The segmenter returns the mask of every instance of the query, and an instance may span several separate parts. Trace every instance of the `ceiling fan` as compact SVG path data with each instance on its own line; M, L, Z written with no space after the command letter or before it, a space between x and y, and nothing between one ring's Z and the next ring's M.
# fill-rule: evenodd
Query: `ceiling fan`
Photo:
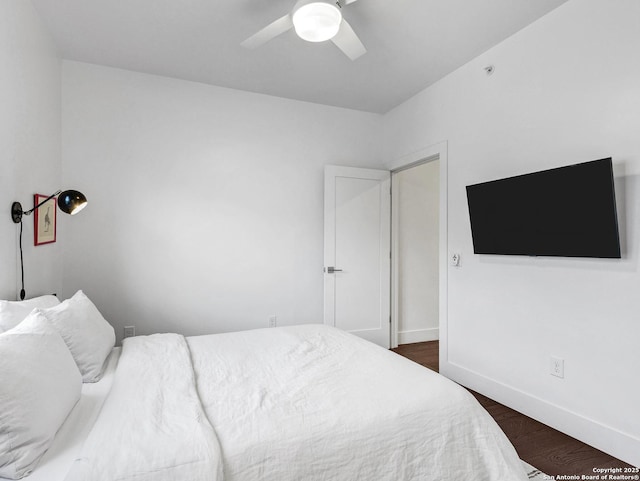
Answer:
M276 20L241 43L244 48L254 49L293 28L299 37L309 42L320 42L331 40L349 59L354 60L366 53L366 49L348 22L343 18L341 8L357 0L298 0L293 9L290 13Z

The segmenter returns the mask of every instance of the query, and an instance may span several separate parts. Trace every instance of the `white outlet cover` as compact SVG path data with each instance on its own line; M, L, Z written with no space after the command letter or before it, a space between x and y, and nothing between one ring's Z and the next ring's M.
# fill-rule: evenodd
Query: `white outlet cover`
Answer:
M564 378L564 359L560 358L556 356L551 356L550 363L550 374L557 377Z

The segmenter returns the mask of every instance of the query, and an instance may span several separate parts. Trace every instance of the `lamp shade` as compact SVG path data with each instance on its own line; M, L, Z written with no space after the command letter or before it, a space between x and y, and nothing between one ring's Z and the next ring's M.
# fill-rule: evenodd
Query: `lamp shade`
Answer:
M307 41L314 42L322 42L331 39L338 33L342 19L342 15L338 7L329 2L317 1L316 2L308 3L298 8L293 14L292 19L296 33L299 37Z
M81 192L74 190L67 190L60 193L57 200L59 208L65 213L72 215L74 215L81 211L87 204L87 200L85 196Z

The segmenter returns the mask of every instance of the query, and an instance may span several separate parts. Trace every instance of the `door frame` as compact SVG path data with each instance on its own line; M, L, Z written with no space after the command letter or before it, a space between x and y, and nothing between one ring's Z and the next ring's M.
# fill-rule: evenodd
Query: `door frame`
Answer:
M448 326L448 201L448 157L447 152L448 148L447 141L418 150L393 160L387 164L392 176L396 173L418 165L436 160L440 160L439 179L439 198L440 202L439 209L439 358L442 366L448 358L447 330ZM392 240L391 281L391 348L398 347L398 313L397 290L398 282L397 243ZM392 223L391 227L392 239L397 238L399 225L393 214L393 191L392 193Z

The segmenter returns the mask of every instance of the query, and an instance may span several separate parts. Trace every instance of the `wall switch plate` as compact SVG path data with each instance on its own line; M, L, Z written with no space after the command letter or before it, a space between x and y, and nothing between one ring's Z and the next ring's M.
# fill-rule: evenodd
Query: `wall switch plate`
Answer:
M564 359L555 356L551 356L550 363L550 374L560 378L564 378Z
M271 316L269 316L269 327L272 328L277 326L277 316L273 315Z
M133 337L135 336L135 326L125 326L124 329L124 338Z
M456 253L455 253L451 255L451 265L455 267L459 267L460 263L460 254Z

